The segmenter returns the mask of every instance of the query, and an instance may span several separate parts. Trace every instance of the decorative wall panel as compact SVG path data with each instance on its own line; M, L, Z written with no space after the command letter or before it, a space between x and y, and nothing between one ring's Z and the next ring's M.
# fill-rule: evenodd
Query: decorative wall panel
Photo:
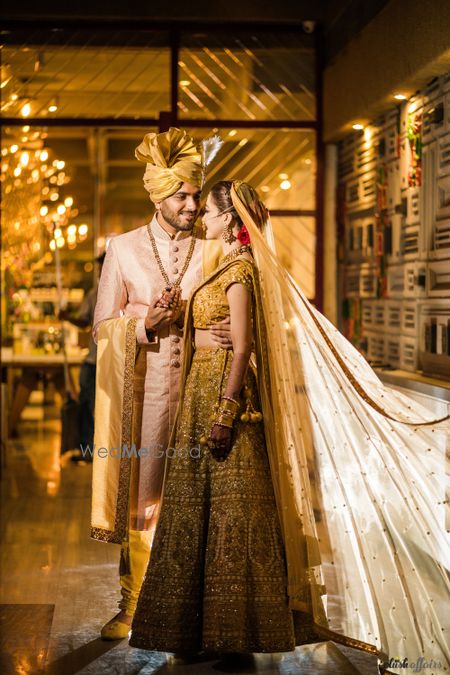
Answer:
M416 96L376 120L363 130L351 134L340 143L338 166L339 186L338 219L340 233L339 264L341 283L341 316L345 333L373 364L443 376L450 376L450 74L435 80Z

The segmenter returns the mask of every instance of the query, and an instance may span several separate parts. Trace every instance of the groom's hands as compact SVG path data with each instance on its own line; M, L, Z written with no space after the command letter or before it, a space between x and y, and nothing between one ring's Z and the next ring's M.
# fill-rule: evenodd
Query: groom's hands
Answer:
M145 321L145 325L146 329L155 331L173 323L181 326L186 305L186 301L183 301L181 297L181 290L177 287L164 289L163 293L154 298L149 307ZM226 349L232 348L230 321L229 316L222 321L212 325L209 328L210 335L214 343L219 347Z
M224 349L228 349L232 348L231 332L230 321L230 316L220 322L213 324L209 327L209 332L212 339L218 346Z
M145 320L145 329L156 331L178 321L182 312L183 304L181 298L181 292L179 288L173 288L163 290L163 293L152 299Z

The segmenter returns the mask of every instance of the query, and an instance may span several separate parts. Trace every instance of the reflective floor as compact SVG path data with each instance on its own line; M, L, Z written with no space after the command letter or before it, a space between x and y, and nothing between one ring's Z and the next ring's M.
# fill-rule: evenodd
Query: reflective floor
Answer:
M245 666L232 665L218 660L184 665L175 663L169 655L129 648L127 641L105 642L99 639L99 631L103 623L117 612L118 590L118 547L93 541L89 537L91 465L77 465L65 460L61 466L59 454L60 425L56 408L43 406L37 393L19 425L19 438L8 441L3 450L2 484L0 629L2 650L0 669L2 675L47 673L53 675L71 675L77 673L88 675L142 675L171 673L199 675L211 673L315 674L369 675L377 673L376 657L327 642L306 646L286 654L255 656L252 664Z

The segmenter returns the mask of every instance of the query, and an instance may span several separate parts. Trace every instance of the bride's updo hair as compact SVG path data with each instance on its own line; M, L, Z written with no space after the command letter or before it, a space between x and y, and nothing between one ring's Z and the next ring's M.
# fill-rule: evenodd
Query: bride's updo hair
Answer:
M233 184L239 195L240 199L244 204L247 211L260 231L262 231L269 216L269 212L264 204L260 199L257 192L252 186L245 182L241 181L230 181L224 180L216 183L211 189L210 193L214 202L218 208L220 212L226 211L230 213L238 227L244 232L248 232L241 218L234 207L231 195L231 191ZM243 234L241 241L247 241Z
M233 205L231 197L231 193L232 181L223 180L216 183L211 189L210 193L214 202L218 208L220 212L226 211L230 213L238 226L240 228L243 224L241 219Z

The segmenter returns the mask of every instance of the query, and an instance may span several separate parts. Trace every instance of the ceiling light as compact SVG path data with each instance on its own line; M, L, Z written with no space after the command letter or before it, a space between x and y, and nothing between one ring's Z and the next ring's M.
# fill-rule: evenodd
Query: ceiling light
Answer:
M51 100L48 106L48 112L50 112L52 113L57 111L58 107L58 100L55 98Z
M23 125L22 130L25 134L26 133L30 131L30 126L28 125L24 126Z
M43 205L40 209L40 213L41 217L45 217L48 213L48 207L45 205Z
M12 101L16 101L18 98L18 94L14 93L12 94L11 94L10 98Z
M42 150L40 154L40 159L43 163L44 162L48 159L48 154L47 150Z
M362 130L364 129L364 125L360 123L356 123L352 125L352 128L355 130Z
M398 94L394 94L394 99L402 101L407 99L407 96L403 94L397 93Z
M29 102L26 102L22 107L20 112L23 117L27 117L30 115L31 111L31 107Z
M191 81L189 80L180 80L179 84L180 84L181 87L186 87L190 85L191 83Z
M286 173L281 173L280 172L279 177L281 180L285 180L288 179L288 174Z
M73 198L69 196L65 198L64 203L66 207L70 208L73 204Z
M54 238L57 239L61 237L62 235L62 230L60 228L56 228L54 231Z
M260 187L261 191L267 193L265 192L269 192L270 188L268 187L270 186L264 185Z
M86 224L81 224L78 229L79 234L82 236L86 235L88 231L88 225Z
M69 237L74 237L72 236L76 235L77 228L75 224L70 224L67 230Z
M280 184L280 188L284 190L287 190L291 188L291 182L288 180L283 180Z
M235 129L233 129L229 131L228 136L231 137L235 136L237 134L237 130Z

